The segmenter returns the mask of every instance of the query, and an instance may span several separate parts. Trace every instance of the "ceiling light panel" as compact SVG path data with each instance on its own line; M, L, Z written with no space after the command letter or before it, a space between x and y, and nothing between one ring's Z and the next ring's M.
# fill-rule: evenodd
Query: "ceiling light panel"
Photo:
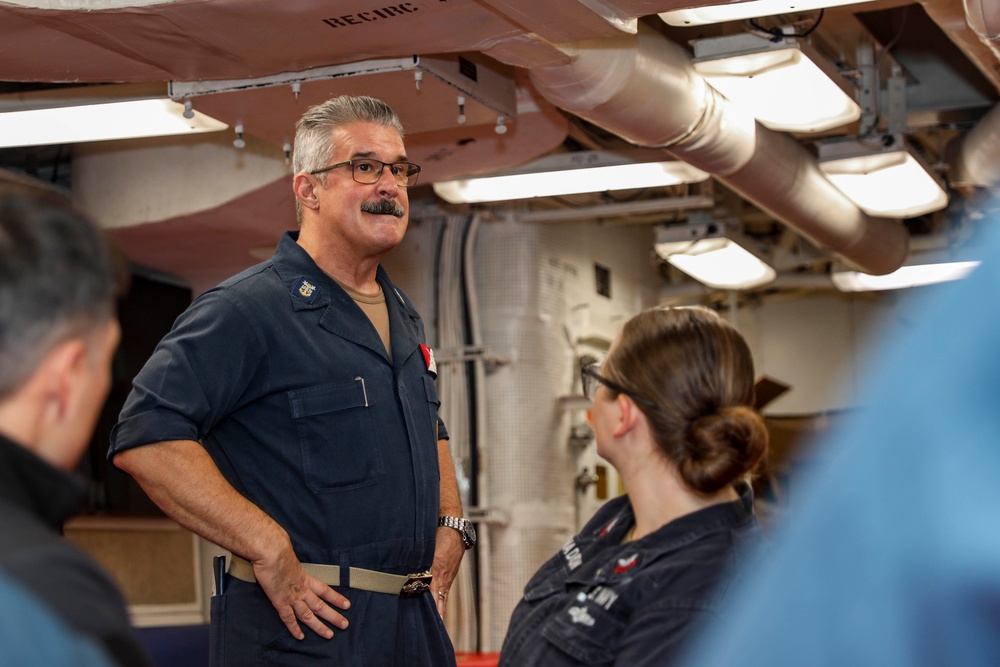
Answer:
M44 108L0 113L0 146L8 147L75 143L219 131L228 128L226 124L193 110L190 118L184 117L185 105L167 99L144 99L75 106Z
M662 226L657 230L657 240L654 247L657 254L669 263L696 280L712 288L742 290L763 286L775 280L777 275L774 269L748 249L752 244L733 228L717 223L699 223L680 227Z
M790 39L773 42L748 33L694 41L694 69L722 94L753 115L760 122L771 129L802 133L825 131L860 119L861 108L854 98L854 92L850 84L827 59L806 43Z
M612 153L587 151L551 156L503 173L436 183L432 186L439 197L450 203L475 203L631 189L661 187L707 180L710 175L682 161L635 162Z
M888 140L864 141L849 139L830 140L819 144L819 166L829 180L860 208L870 215L907 218L925 214L945 208L949 199L938 178L904 139L900 136L890 136Z

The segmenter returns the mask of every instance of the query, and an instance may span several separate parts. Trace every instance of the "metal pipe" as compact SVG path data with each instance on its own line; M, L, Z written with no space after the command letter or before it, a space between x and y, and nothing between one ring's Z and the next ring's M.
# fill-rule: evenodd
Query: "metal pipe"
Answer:
M976 126L949 144L946 153L946 160L950 168L948 174L950 184L957 188L977 186L984 187L995 187L1000 185L1000 104L989 111Z
M680 159L714 175L721 182L819 246L830 250L867 273L882 275L901 267L908 253L908 231L896 221L869 216L855 206L821 174L814 157L790 136L766 129L709 86L693 69L688 53L662 35L640 24L637 34L583 42L561 47L569 55L567 62L531 69L530 76L538 91L556 105L622 137L633 144L664 148Z

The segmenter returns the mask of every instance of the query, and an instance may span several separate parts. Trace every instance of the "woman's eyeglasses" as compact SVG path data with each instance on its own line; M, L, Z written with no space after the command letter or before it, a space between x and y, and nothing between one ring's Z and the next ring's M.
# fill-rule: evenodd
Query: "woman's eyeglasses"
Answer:
M651 400L644 398L605 378L598 372L600 367L598 364L592 364L581 368L581 374L583 393L587 399L593 401L599 385L603 384L616 393L627 395L635 401L653 409L657 409L656 404Z

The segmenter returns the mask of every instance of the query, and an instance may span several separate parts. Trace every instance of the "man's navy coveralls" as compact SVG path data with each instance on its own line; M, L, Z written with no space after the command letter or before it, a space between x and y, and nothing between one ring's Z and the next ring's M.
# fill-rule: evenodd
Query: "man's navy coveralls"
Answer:
M272 259L247 270L200 296L179 318L137 377L111 438L110 458L122 450L160 441L200 440L229 483L287 530L300 561L363 568L394 574L410 574L429 569L433 560L440 496L437 437L448 437L438 418L439 400L425 354L423 323L412 305L379 266L377 276L389 311L392 363L372 323L348 294L323 272L296 242L297 232L286 233ZM304 626L305 640L293 639L259 586L226 576L226 594L212 601L216 659L231 665L454 665L454 652L429 592L412 599L338 586L337 590L350 599L349 627L326 641Z

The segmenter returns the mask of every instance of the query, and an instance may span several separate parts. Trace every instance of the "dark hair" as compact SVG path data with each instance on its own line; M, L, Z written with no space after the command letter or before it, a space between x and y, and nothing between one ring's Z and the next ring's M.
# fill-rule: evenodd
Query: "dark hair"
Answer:
M292 167L295 174L314 171L322 168L327 165L334 151L332 140L332 131L336 128L348 124L365 122L380 124L395 129L403 137L403 127L397 115L385 102L371 97L342 95L310 107L304 113L296 125L296 131ZM296 211L301 223L301 204L296 198ZM326 173L319 176L325 186Z
M739 332L711 310L699 307L647 309L627 322L604 367L604 372L609 378L656 404L656 408L636 403L648 418L653 435L663 455L675 465L685 483L697 492L713 493L737 481L759 463L767 452L768 434L762 418L754 409L754 369L749 347Z
M86 216L72 208L67 199L53 192L0 183L0 399L7 398L28 379L44 355L56 344L71 337L86 335L115 316L115 299L123 285L123 275L102 232Z

